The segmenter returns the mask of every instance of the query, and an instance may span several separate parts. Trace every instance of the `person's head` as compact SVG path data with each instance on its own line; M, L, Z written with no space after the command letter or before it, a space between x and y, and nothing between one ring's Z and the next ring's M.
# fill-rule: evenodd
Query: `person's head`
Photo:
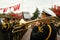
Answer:
M46 24L50 24L50 18L46 18L44 19Z
M6 22L9 22L10 19L7 17L4 17L6 18L2 21Z
M10 22L15 22L15 18L11 18Z

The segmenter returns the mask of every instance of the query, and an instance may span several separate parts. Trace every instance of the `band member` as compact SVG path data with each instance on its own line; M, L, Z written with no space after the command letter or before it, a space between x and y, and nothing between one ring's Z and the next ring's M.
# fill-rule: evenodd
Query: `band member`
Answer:
M13 35L12 30L15 28L13 27L19 26L19 19L13 18L10 20L10 27L11 25L10 32L10 38L8 39L13 40L17 40L17 35L19 34L15 33Z
M51 29L50 31L51 31L51 36L50 36L51 38L49 38L49 40L57 40L56 38L57 38L57 30L55 26L55 24L53 24L53 22L52 23L50 19L53 18L55 16L51 15L51 14L47 13L44 12L42 13L43 16L42 17L46 19L45 21L46 24L50 25ZM54 18L54 21L56 21L55 18ZM44 17L44 16L46 16ZM52 30L52 31L51 30Z
M9 40L9 35L8 37L9 30L9 26L10 28L9 23L9 18L6 17L3 21L2 24L2 29L3 39L5 40Z
M43 19L46 21L44 22L43 23L43 24L38 21L36 24L38 25L35 25L33 29L32 30L30 40L56 40L57 34L56 28L55 28L53 23L50 23L47 19ZM42 15L42 19L43 18L49 17L44 13L44 15ZM48 22L47 23L47 21L48 21Z
M10 26L9 37L10 35L9 39L12 40L13 40L13 35L12 31L15 24L16 26L15 19L16 18L11 18L10 22Z
M9 24L9 18L5 18L2 23L2 27L3 31L8 31L9 27L10 27Z
M0 19L0 40L3 40L3 35L1 29L2 31L2 23Z

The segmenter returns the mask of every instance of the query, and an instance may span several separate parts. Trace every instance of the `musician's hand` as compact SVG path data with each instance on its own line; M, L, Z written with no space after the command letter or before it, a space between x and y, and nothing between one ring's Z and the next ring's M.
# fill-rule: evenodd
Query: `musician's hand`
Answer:
M40 22L38 21L34 24L37 26L41 25L40 24Z

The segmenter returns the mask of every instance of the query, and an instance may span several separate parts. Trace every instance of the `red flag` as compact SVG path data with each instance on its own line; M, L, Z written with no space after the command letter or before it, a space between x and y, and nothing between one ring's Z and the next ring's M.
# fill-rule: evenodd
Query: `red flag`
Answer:
M57 15L60 16L60 6L57 6Z
M20 6L20 4L14 6L13 5L14 11L19 10Z
M56 5L54 5L54 12L57 13Z
M3 8L3 13L6 12L7 12L8 8Z

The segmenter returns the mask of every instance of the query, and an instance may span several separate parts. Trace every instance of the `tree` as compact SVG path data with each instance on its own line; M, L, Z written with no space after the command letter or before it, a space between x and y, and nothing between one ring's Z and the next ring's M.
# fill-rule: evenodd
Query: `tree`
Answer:
M37 18L38 17L40 13L38 12L40 12L37 7L36 10L33 14L33 17L31 19L33 20Z

